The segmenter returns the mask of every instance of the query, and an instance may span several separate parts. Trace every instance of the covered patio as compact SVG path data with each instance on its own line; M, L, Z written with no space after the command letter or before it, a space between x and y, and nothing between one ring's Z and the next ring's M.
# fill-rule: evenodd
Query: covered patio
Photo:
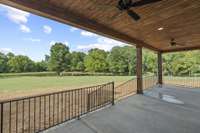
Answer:
M199 130L200 124L200 104L199 106L200 98L200 89L190 89L182 87L166 86L161 87L163 88L155 87L144 92L144 95L137 95L131 96L119 102L115 105L87 115L87 116L81 118L81 120L77 120L67 123L61 125L53 128L46 131L48 133L110 133L161 133L195 133ZM172 103L172 101L165 101L165 99L161 99L158 97L159 93L168 96L173 96L176 100L180 100L183 103Z
M79 1L69 0L45 0L41 1L33 0L28 1L26 0L0 0L0 3L14 7L23 10L51 19L95 33L101 35L124 42L131 45L135 45L137 49L137 65L136 69L137 73L137 94L143 94L142 77L142 48L146 48L154 51L157 53L158 61L158 84L163 85L162 60L162 53L172 52L194 50L200 49L200 1L192 0L154 0L109 0L105 1L97 0L83 0Z
M133 90L131 93L135 90L138 95L131 96L126 99L116 103L115 106L109 107L81 118L81 120L63 124L46 131L44 132L55 133L64 133L62 132L77 133L79 132L84 133L119 133L123 132L127 133L131 132L144 133L156 133L160 132L167 133L194 133L200 129L200 119L199 115L200 111L200 90L196 89L188 89L183 87L167 86L163 84L163 75L162 56L164 53L181 51L195 50L200 49L200 1L196 0L138 0L134 1L124 0L108 0L104 1L100 0L0 0L0 3L5 4L20 9L70 25L101 35L124 42L128 44L136 46L137 52L137 63L136 68L137 74L136 87L132 86ZM154 51L157 55L157 64L158 72L156 81L158 85L152 89L145 91L142 69L142 48L146 48ZM112 104L114 104L114 90L112 93ZM181 103L172 103L170 102L178 100ZM173 99L167 101L165 96ZM96 97L98 97L98 91L95 90ZM111 99L109 99L110 104Z

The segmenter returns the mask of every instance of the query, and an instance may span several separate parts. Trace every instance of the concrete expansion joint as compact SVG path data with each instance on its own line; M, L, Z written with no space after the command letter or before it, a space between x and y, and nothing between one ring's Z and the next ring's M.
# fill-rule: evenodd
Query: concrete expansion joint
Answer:
M95 126L88 122L82 119L79 120L88 128L93 132L96 133L104 133L100 131L95 127Z

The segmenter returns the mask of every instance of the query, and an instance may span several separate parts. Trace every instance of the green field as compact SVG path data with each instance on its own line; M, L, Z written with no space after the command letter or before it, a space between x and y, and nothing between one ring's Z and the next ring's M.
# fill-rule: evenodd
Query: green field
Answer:
M40 77L34 76L26 76L22 77L16 77L0 78L0 100L19 97L32 95L46 93L53 92L61 90L64 90L78 88L83 87L100 84L109 82L114 81L116 86L117 85L118 85L134 77L132 76L65 76L61 77L51 76Z

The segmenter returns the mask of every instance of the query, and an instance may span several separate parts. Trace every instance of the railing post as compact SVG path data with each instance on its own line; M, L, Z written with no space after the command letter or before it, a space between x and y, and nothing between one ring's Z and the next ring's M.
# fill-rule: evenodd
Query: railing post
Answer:
M115 95L114 82L112 82L112 105L115 105Z
M0 123L1 121L1 128L0 133L3 133L3 103L1 103L1 118Z
M142 68L142 47L137 45L136 50L137 54L136 58L137 58L136 65L136 69L137 73L136 71L137 77L137 94L143 94L143 83Z
M158 83L160 87L162 87L163 81L162 67L162 53L160 52L157 53L158 63Z

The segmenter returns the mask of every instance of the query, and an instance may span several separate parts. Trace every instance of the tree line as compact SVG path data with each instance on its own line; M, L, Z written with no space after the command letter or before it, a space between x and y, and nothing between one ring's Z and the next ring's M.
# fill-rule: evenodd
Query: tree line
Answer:
M34 72L55 71L60 76L64 71L68 72L72 71L72 72L76 71L81 72L97 72L110 73L130 75L136 75L136 49L130 46L118 47L120 46L113 47L111 51L107 52L103 50L95 48L88 51L88 53L80 52L70 52L69 47L61 43L55 43L50 49L50 55L45 55L45 60L38 62L33 61L29 57L22 55L15 55L11 53L6 54L0 53L0 73L9 73L16 72L14 73L29 72ZM163 59L164 74L167 75L179 76L188 75L192 75L200 73L200 56L199 51L194 51L192 52L184 52L168 54L164 54ZM155 74L157 73L157 58L156 54L151 51L147 50L143 50L143 72L144 74L148 73Z

